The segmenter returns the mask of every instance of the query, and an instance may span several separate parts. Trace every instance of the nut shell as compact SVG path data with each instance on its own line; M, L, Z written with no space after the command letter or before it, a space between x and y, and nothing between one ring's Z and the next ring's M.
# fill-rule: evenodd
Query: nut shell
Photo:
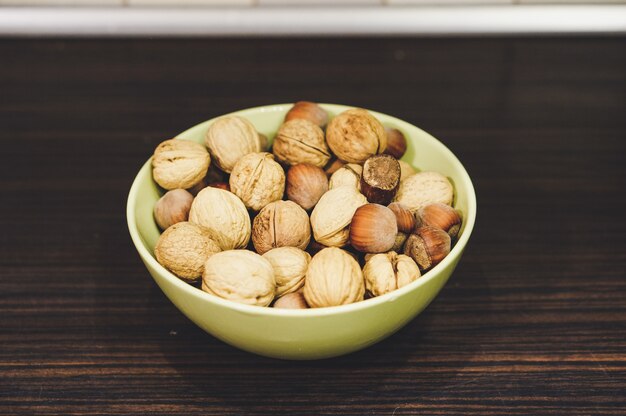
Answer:
M367 203L366 198L353 187L349 186L342 186L330 190L323 195L311 213L311 223L314 239L319 243L326 246L342 247L348 243L349 237L349 231L348 227L357 208Z
M304 250L310 241L311 233L309 218L305 210L292 201L275 201L265 206L254 219L252 230L252 239L255 249L259 254L263 254L274 248L281 247L296 247Z
M390 203L387 207L395 214L398 228L398 231L406 234L411 233L414 229L416 225L416 218L412 212L408 210L405 206L397 202Z
M416 264L410 257L392 251L382 254L376 254L368 259L363 269L363 273L365 281L366 290L374 296L379 296L388 293L404 286L418 279L421 275L419 268Z
M242 157L234 166L229 181L230 191L239 197L247 208L257 211L261 209L269 203L281 199L284 193L285 185L285 176L284 171L280 165L274 160L274 156L269 153L262 152L260 153L250 153Z
M367 253L380 253L388 251L393 247L398 231L395 214L388 208L382 205L374 204L370 203L362 206L357 209L351 221L349 232L350 243L356 250Z
M290 293L296 292L303 287L306 272L311 258L310 254L296 247L281 247L270 250L262 256L270 262L273 268L276 281L276 289L275 296L278 298Z
M415 232L408 237L404 247L404 254L410 256L417 264L421 271L425 271L440 263L450 251L451 247L451 240L449 235L441 229L429 226L423 226L416 229Z
M417 173L401 181L398 191L395 197L395 202L399 202L412 212L415 213L421 208L429 204L439 202L447 205L451 205L453 198L453 187L449 180L444 176L436 172L429 171Z
M230 192L218 188L208 187L200 191L194 200L191 207L189 215L189 221L207 229L212 237L223 250L228 250L246 247L250 239L251 229L251 224L249 215L243 203L237 196Z
M398 162L392 155L383 154L373 156L367 159L364 164L361 179L361 192L365 195L369 202L378 204L387 205L391 202L397 191L400 181L401 170Z
M365 290L362 272L358 262L348 253L338 248L332 247L322 250L313 257L307 270L303 294L308 305L313 308L343 305L363 300Z
M401 172L400 179L402 181L410 176L411 176L418 172L408 163L402 160L398 160L398 161L400 165Z
M309 308L302 292L296 292L287 294L276 300L273 306L274 308L283 309L307 309Z
M183 280L190 282L197 280L202 275L206 260L212 255L221 251L220 247L213 241L205 230L194 224L187 222L179 222L169 227L162 233L157 241L155 248L155 257L160 264Z
M430 204L420 209L417 214L421 220L423 225L428 225L439 228L448 233L452 239L456 238L460 229L461 223L462 221L460 213L449 205L438 203Z
M224 171L230 173L239 159L250 153L261 151L261 141L257 132L253 124L248 120L238 116L225 116L219 118L212 123L208 129L205 138L205 143L213 159L218 167Z
M261 306L267 306L273 301L275 289L275 279L273 269L270 263L260 255L248 250L230 250L215 254L208 259L205 264L202 282L202 290L222 298L245 304Z
M159 144L155 150L152 161L153 171L152 171L155 182L165 189L170 190L179 188L184 189L191 188L201 182L206 175L210 164L210 158L209 154L201 144L187 140L177 139L170 139Z
M387 147L385 153L390 155L397 159L401 159L405 153L407 149L407 143L406 139L404 135L400 130L393 128L387 128L386 126L385 131L387 135Z
M304 119L312 122L320 127L322 127L326 125L328 121L328 114L323 108L316 103L307 101L300 101L295 103L293 107L288 111L285 117L285 122L295 119Z
M164 230L174 224L188 220L189 211L193 200L193 195L184 189L176 189L167 192L156 202L153 211L155 220L160 228Z
M328 191L328 179L324 171L319 167L309 164L296 164L287 170L286 181L286 194L288 199L295 202L306 210L313 208L317 203L323 194Z
M383 152L386 148L387 144L387 135L382 125L375 117L365 110L356 108L344 111L331 120L326 131L326 138L328 145L332 151L338 158L347 162L363 164L367 158Z
M342 186L350 186L360 191L361 185L361 177L363 169L361 165L350 163L346 164L333 173L329 181L329 189L333 189Z
M331 154L324 137L324 134L320 127L310 121L302 119L293 119L284 123L279 129L274 139L272 150L277 159L283 163L290 165L294 165L300 163L308 163L320 167L324 167L330 159Z

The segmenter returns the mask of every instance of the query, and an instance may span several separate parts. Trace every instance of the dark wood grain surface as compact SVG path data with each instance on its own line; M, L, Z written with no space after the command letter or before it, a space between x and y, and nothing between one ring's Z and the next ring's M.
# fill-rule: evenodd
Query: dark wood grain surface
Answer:
M22 414L337 415L480 414L624 415L626 411L626 38L508 39L416 39L11 40L0 41L0 415ZM433 133L456 153L474 179L479 203L478 223L463 260L448 284L430 307L396 335L364 351L340 358L310 362L286 362L258 357L227 346L198 329L170 304L146 272L132 245L125 224L125 198L135 174L158 142L206 119L238 108L304 99L357 105L396 115Z

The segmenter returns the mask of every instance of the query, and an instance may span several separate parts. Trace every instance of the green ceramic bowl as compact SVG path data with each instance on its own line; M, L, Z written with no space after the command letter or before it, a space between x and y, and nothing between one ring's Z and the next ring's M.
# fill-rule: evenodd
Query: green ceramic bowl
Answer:
M127 221L133 242L148 271L165 294L186 316L204 330L219 339L238 348L265 356L286 359L318 359L346 354L369 346L389 336L409 322L432 301L449 278L460 259L472 231L476 215L476 198L471 180L461 163L443 144L421 129L396 118L371 111L385 126L398 128L407 136L409 147L404 159L420 170L435 170L449 177L455 186L455 207L462 211L464 220L459 239L448 256L439 264L416 281L389 294L344 306L302 310L273 309L235 303L206 293L182 281L158 264L153 255L153 249L160 233L153 218L153 206L160 196L160 191L152 179L150 159L145 163L136 177L130 191L127 206ZM271 138L275 134L291 104L280 104L242 110L234 113L250 120L260 132ZM181 133L178 138L203 143L205 133L212 119ZM323 104L331 117L349 108L341 105Z

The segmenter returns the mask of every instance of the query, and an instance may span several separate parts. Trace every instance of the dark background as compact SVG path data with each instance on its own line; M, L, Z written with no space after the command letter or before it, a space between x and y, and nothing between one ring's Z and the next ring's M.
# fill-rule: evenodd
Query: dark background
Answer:
M626 38L571 38L397 39L173 39L0 40L0 414L174 414L397 415L416 414L623 415L626 411L626 134ZM396 335L364 351L336 359L308 362L286 362L254 356L227 346L198 329L169 303L142 265L130 241L125 222L125 200L134 176L158 143L208 118L238 109L303 99L360 106L400 117L432 133L457 154L474 180L479 205L477 226L457 271L432 305Z

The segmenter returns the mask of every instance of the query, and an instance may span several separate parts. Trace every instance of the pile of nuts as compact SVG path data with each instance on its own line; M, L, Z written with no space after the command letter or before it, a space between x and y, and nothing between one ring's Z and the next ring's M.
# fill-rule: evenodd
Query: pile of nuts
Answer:
M155 256L160 264L184 281L191 283L201 282L201 290L219 297L246 304L279 308L312 308L342 305L385 294L413 282L448 255L461 226L461 214L452 207L454 190L450 181L440 173L429 171L419 172L401 159L407 148L405 136L397 129L384 127L372 114L362 109L349 109L330 119L325 110L316 103L301 101L291 108L275 136L271 148L267 138L257 132L253 124L245 118L233 115L218 118L207 129L204 145L181 139L166 140L157 146L152 159L153 179L167 192L155 203L154 214L157 225L164 231L156 243Z

